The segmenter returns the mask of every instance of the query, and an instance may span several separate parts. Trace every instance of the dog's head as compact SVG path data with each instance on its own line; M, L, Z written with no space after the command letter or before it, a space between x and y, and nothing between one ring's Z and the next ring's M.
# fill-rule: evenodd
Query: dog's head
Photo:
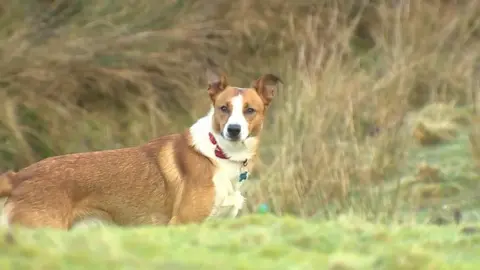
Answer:
M266 111L269 105L276 93L278 84L281 80L276 76L271 74L267 74L262 76L253 82L251 87L243 88L231 86L228 84L226 76L222 75L218 75L209 71L207 74L209 86L208 90L214 110L213 115L213 130L219 134L225 139L232 142L244 142L247 138L257 136L262 128Z

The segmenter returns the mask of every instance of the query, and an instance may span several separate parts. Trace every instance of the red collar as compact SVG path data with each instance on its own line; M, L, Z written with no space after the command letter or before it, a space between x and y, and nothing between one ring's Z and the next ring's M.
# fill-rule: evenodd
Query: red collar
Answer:
M210 131L209 133L209 137L210 141L214 146L215 144L215 154L218 158L225 159L229 159L229 158L225 153L222 148L218 145L216 140L214 136Z
M223 159L230 160L230 157L228 157L221 147L218 145L217 141L214 136L210 131L209 133L209 138L211 143L215 146L215 150L214 152L216 157ZM237 162L241 162L243 167L246 167L248 163L248 159L243 160L245 161L236 161L232 160L232 161Z

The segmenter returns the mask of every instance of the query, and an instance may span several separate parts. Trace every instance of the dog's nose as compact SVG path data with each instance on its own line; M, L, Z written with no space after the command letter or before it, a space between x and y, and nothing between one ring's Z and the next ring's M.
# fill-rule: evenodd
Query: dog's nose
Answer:
M229 126L228 124L227 131L228 135L233 138L238 137L241 131L241 126L238 124L230 124Z

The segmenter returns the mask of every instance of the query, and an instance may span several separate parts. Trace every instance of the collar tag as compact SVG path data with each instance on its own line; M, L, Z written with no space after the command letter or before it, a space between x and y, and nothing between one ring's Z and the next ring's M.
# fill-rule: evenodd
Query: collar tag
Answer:
M248 176L248 171L247 167L248 163L248 159L245 159L242 163L242 165L240 169L239 181L240 183L246 180L247 180Z
M241 173L240 173L239 177L239 181L240 183L246 180L247 180L248 176L248 171L246 171Z

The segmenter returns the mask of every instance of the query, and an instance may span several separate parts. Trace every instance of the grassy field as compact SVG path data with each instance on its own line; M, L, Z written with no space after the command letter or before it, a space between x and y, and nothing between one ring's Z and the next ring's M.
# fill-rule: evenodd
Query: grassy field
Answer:
M165 228L148 228L126 229L101 227L75 230L71 232L39 231L14 231L14 241L0 241L0 265L4 270L23 269L125 269L305 269L333 269L340 270L369 269L409 269L477 269L480 265L480 234L472 235L462 232L462 228L453 226L441 227L424 225L410 226L390 226L368 223L361 220L346 216L339 217L336 221L307 221L291 217L280 218L268 215L254 215L234 220L208 223L200 226L184 226L173 229Z
M269 113L260 150L261 161L245 189L248 204L239 220L176 228L145 228L131 229L105 228L77 229L69 232L14 230L15 244L0 241L0 269L74 269L89 266L96 269L193 269L217 267L245 269L312 269L313 265L318 269L477 269L479 265L479 235L461 233L463 226L477 226L480 219L480 118L478 113L480 78L480 1L427 1L347 0L337 1L231 0L119 1L40 0L22 1L6 0L0 4L0 171L15 170L52 155L140 145L155 137L182 130L207 111L209 103L205 87L205 68L208 64L228 73L233 85L246 85L263 73L276 73L285 83L279 90ZM251 216L261 205L268 205L271 215Z

